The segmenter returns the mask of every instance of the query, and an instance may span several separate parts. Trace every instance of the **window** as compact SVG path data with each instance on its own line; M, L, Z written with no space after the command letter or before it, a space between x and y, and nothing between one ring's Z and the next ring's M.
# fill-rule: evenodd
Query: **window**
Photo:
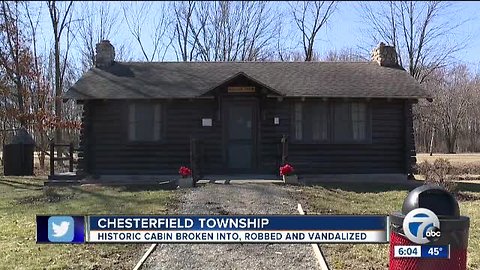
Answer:
M364 141L366 138L367 121L367 117L366 104L364 103L360 103L356 102L351 104L351 112L352 122L353 140L356 141Z
M297 102L294 106L294 138L298 141L313 142L326 141L328 138L328 108L327 103L321 102Z
M295 104L294 114L295 124L294 122L295 130L295 139L298 140L302 140L303 138L303 121L302 117L303 113L303 108L302 103L298 102L296 103Z
M339 102L334 104L334 138L335 142L343 143L354 142L363 142L367 140L367 107L366 103L360 102L346 103L348 102Z
M312 142L355 143L368 142L370 134L369 127L369 113L367 103L361 102L317 102L308 101L304 102L297 102L294 104L293 119L293 127L292 132L295 141L303 142L307 143Z
M130 141L159 141L161 138L162 119L161 104L145 103L140 103L135 103L129 104L128 137Z
M334 129L334 142L347 142L351 140L352 136L352 127L350 119L350 104L345 102L341 102L337 103L334 103L334 119L333 123Z

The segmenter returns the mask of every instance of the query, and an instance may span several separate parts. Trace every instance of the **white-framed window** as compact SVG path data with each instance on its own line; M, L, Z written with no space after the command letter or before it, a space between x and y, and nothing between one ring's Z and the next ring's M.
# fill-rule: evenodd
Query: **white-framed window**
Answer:
M141 102L134 103L130 103L128 107L128 118L128 137L129 141L150 142L154 141L158 141L162 139L162 123L163 119L162 108L161 104L157 103Z

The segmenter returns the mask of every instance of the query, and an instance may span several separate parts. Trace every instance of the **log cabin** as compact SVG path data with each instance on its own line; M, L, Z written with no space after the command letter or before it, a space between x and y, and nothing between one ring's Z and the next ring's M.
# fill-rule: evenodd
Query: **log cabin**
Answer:
M109 177L129 176L131 180L141 176L161 177L177 175L180 165L193 168L195 180L215 175L275 175L279 178L279 167L285 163L291 164L299 177L315 179L351 179L358 182L364 179L407 179L416 161L411 106L427 95L423 88L398 64L395 48L382 43L373 50L371 62L116 62L114 47L107 39L96 45L96 65L84 74L65 94L65 99L72 99L83 106L82 128L80 143L80 157L77 173L102 180Z

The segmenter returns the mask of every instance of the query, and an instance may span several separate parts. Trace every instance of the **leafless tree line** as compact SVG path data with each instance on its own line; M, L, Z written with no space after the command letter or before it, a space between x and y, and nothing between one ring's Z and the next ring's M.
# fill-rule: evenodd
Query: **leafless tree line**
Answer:
M0 91L1 144L6 143L15 130L21 127L29 129L37 141L40 149L45 150L50 138L59 141L78 141L81 109L72 102L63 102L61 96L81 75L95 64L95 44L104 39L113 39L117 60L164 61L173 57L180 61L369 61L369 52L359 47L347 47L322 53L318 46L324 30L331 22L332 17L343 3L332 1L293 1L283 4L260 1L177 1L161 3L145 2L66 2L48 1L35 4L28 2L2 1L0 7ZM465 21L446 20L446 15L454 4L445 2L390 1L377 4L362 1L359 9L368 28L364 35L368 40L368 50L382 40L397 48L399 62L410 74L430 91L435 102L420 101L415 107L415 128L418 150L427 152L432 144L435 151L479 151L477 139L480 128L476 116L479 112L478 76L462 65L454 65L452 56L465 48L466 40L458 40L453 34ZM41 29L51 33L52 41L43 48L40 41L39 22L42 15L49 18L49 29ZM120 29L125 29L131 40L120 37ZM139 55L132 55L133 48L138 48Z
M467 66L463 65L452 65L454 66L437 69L424 84L433 98L433 102L421 101L416 107L415 121L416 144L419 151L424 152L445 152L449 153L464 152L475 152L480 151L480 123L479 119L480 91L480 74L472 72Z
M468 39L456 36L457 30L470 19L458 14L454 3L450 2L430 1L391 1L380 3L364 2L360 4L364 21L369 27L365 34L374 42L385 41L396 47L398 54L398 61L428 92L433 101L421 100L414 107L414 127L417 152L475 152L480 150L479 140L480 130L478 120L479 116L480 94L479 74L474 73L465 65L455 63L453 54L466 48Z
M267 1L175 1L170 3L159 3L154 6L150 3L134 3L130 2L122 4L123 17L133 38L143 55L143 61L163 61L168 50L173 53L178 61L260 61L279 60L283 61L296 60L306 61L319 60L315 45L319 35L319 31L324 28L337 7L337 1L300 1L290 2L282 9L278 8L278 4ZM156 14L149 37L143 26L152 13ZM282 25L288 24L290 20L295 22L295 29L290 29L286 32L281 30ZM295 49L289 48L283 44L286 39L295 40ZM298 51L297 47L304 47Z

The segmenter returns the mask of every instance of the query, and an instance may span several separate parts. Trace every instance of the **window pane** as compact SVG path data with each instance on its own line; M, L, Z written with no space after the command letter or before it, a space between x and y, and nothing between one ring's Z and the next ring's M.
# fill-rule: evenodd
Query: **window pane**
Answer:
M298 102L295 103L294 118L295 138L297 140L302 140L303 136L303 132L302 111L302 103Z
M154 106L151 104L136 104L135 116L136 120L135 130L136 132L136 140L141 141L152 141L154 137L154 130L153 126L154 120Z
M366 104L364 103L352 103L352 118L353 136L353 140L357 141L361 141L366 139L366 129L367 123L366 119L367 115L366 111Z
M160 140L161 136L161 131L162 125L161 120L162 122L162 113L161 106L160 104L156 104L154 108L154 140Z
M328 121L328 110L327 104L322 102L323 103L318 103L312 104L312 109L309 114L311 116L312 136L312 140L316 141L327 140L328 125L327 121Z
M336 142L347 142L352 140L352 120L350 114L350 104L345 102L339 102L334 104L334 133Z
M161 110L161 104L140 103L136 103L129 105L129 139L133 141L148 141L159 140L161 136L161 123L162 119Z
M130 104L129 107L129 113L128 118L129 116L128 123L128 136L129 140L134 141L135 139L135 104Z
M252 119L252 108L248 106L240 105L232 105L228 107L228 128L230 132L229 137L231 139L245 139L249 140L252 139L252 127L251 123Z

